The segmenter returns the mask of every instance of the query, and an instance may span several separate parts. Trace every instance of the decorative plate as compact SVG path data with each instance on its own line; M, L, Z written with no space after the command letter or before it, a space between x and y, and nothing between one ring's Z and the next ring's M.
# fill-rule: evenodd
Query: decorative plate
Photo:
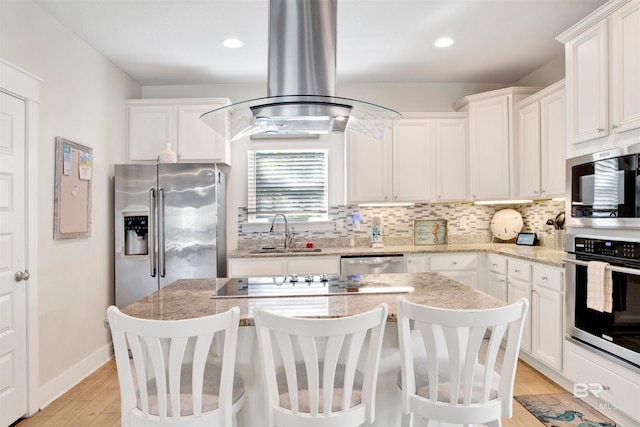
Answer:
M521 214L515 210L511 209L502 209L494 214L490 224L491 231L494 236L502 240L510 240L516 237L523 227L523 220Z

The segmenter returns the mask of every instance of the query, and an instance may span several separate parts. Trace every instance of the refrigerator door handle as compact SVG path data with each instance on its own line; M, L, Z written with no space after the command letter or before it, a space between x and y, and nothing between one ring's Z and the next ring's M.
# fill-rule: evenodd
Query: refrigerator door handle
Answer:
M156 268L155 235L155 214L154 210L155 204L155 189L151 188L149 191L149 223L148 242L149 248L148 248L150 263L150 277L156 277Z
M158 261L159 273L160 277L165 277L165 250L164 215L164 189L159 187L158 192L158 206L157 210L158 216Z

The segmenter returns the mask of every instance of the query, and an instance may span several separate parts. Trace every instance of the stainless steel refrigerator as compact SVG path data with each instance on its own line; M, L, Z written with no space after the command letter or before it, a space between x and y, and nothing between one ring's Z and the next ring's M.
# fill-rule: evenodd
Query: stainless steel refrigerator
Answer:
M226 277L225 174L212 163L160 163L156 165L125 164L115 166L114 186L115 254L115 305L121 308L179 279Z

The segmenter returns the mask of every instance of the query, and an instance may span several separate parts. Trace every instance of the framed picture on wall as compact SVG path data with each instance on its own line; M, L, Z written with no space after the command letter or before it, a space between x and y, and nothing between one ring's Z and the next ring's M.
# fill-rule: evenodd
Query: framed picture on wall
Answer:
M447 244L447 220L443 219L432 219L428 220L414 220L414 245L432 245Z

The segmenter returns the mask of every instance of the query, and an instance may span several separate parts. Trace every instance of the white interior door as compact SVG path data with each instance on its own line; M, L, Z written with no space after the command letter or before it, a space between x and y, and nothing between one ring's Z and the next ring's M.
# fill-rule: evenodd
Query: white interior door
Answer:
M17 279L19 275L26 275L25 266L26 251L25 242L26 235L25 180L25 143L26 139L25 124L26 105L24 101L4 92L0 92L0 425L9 425L27 413L26 291L24 278Z

